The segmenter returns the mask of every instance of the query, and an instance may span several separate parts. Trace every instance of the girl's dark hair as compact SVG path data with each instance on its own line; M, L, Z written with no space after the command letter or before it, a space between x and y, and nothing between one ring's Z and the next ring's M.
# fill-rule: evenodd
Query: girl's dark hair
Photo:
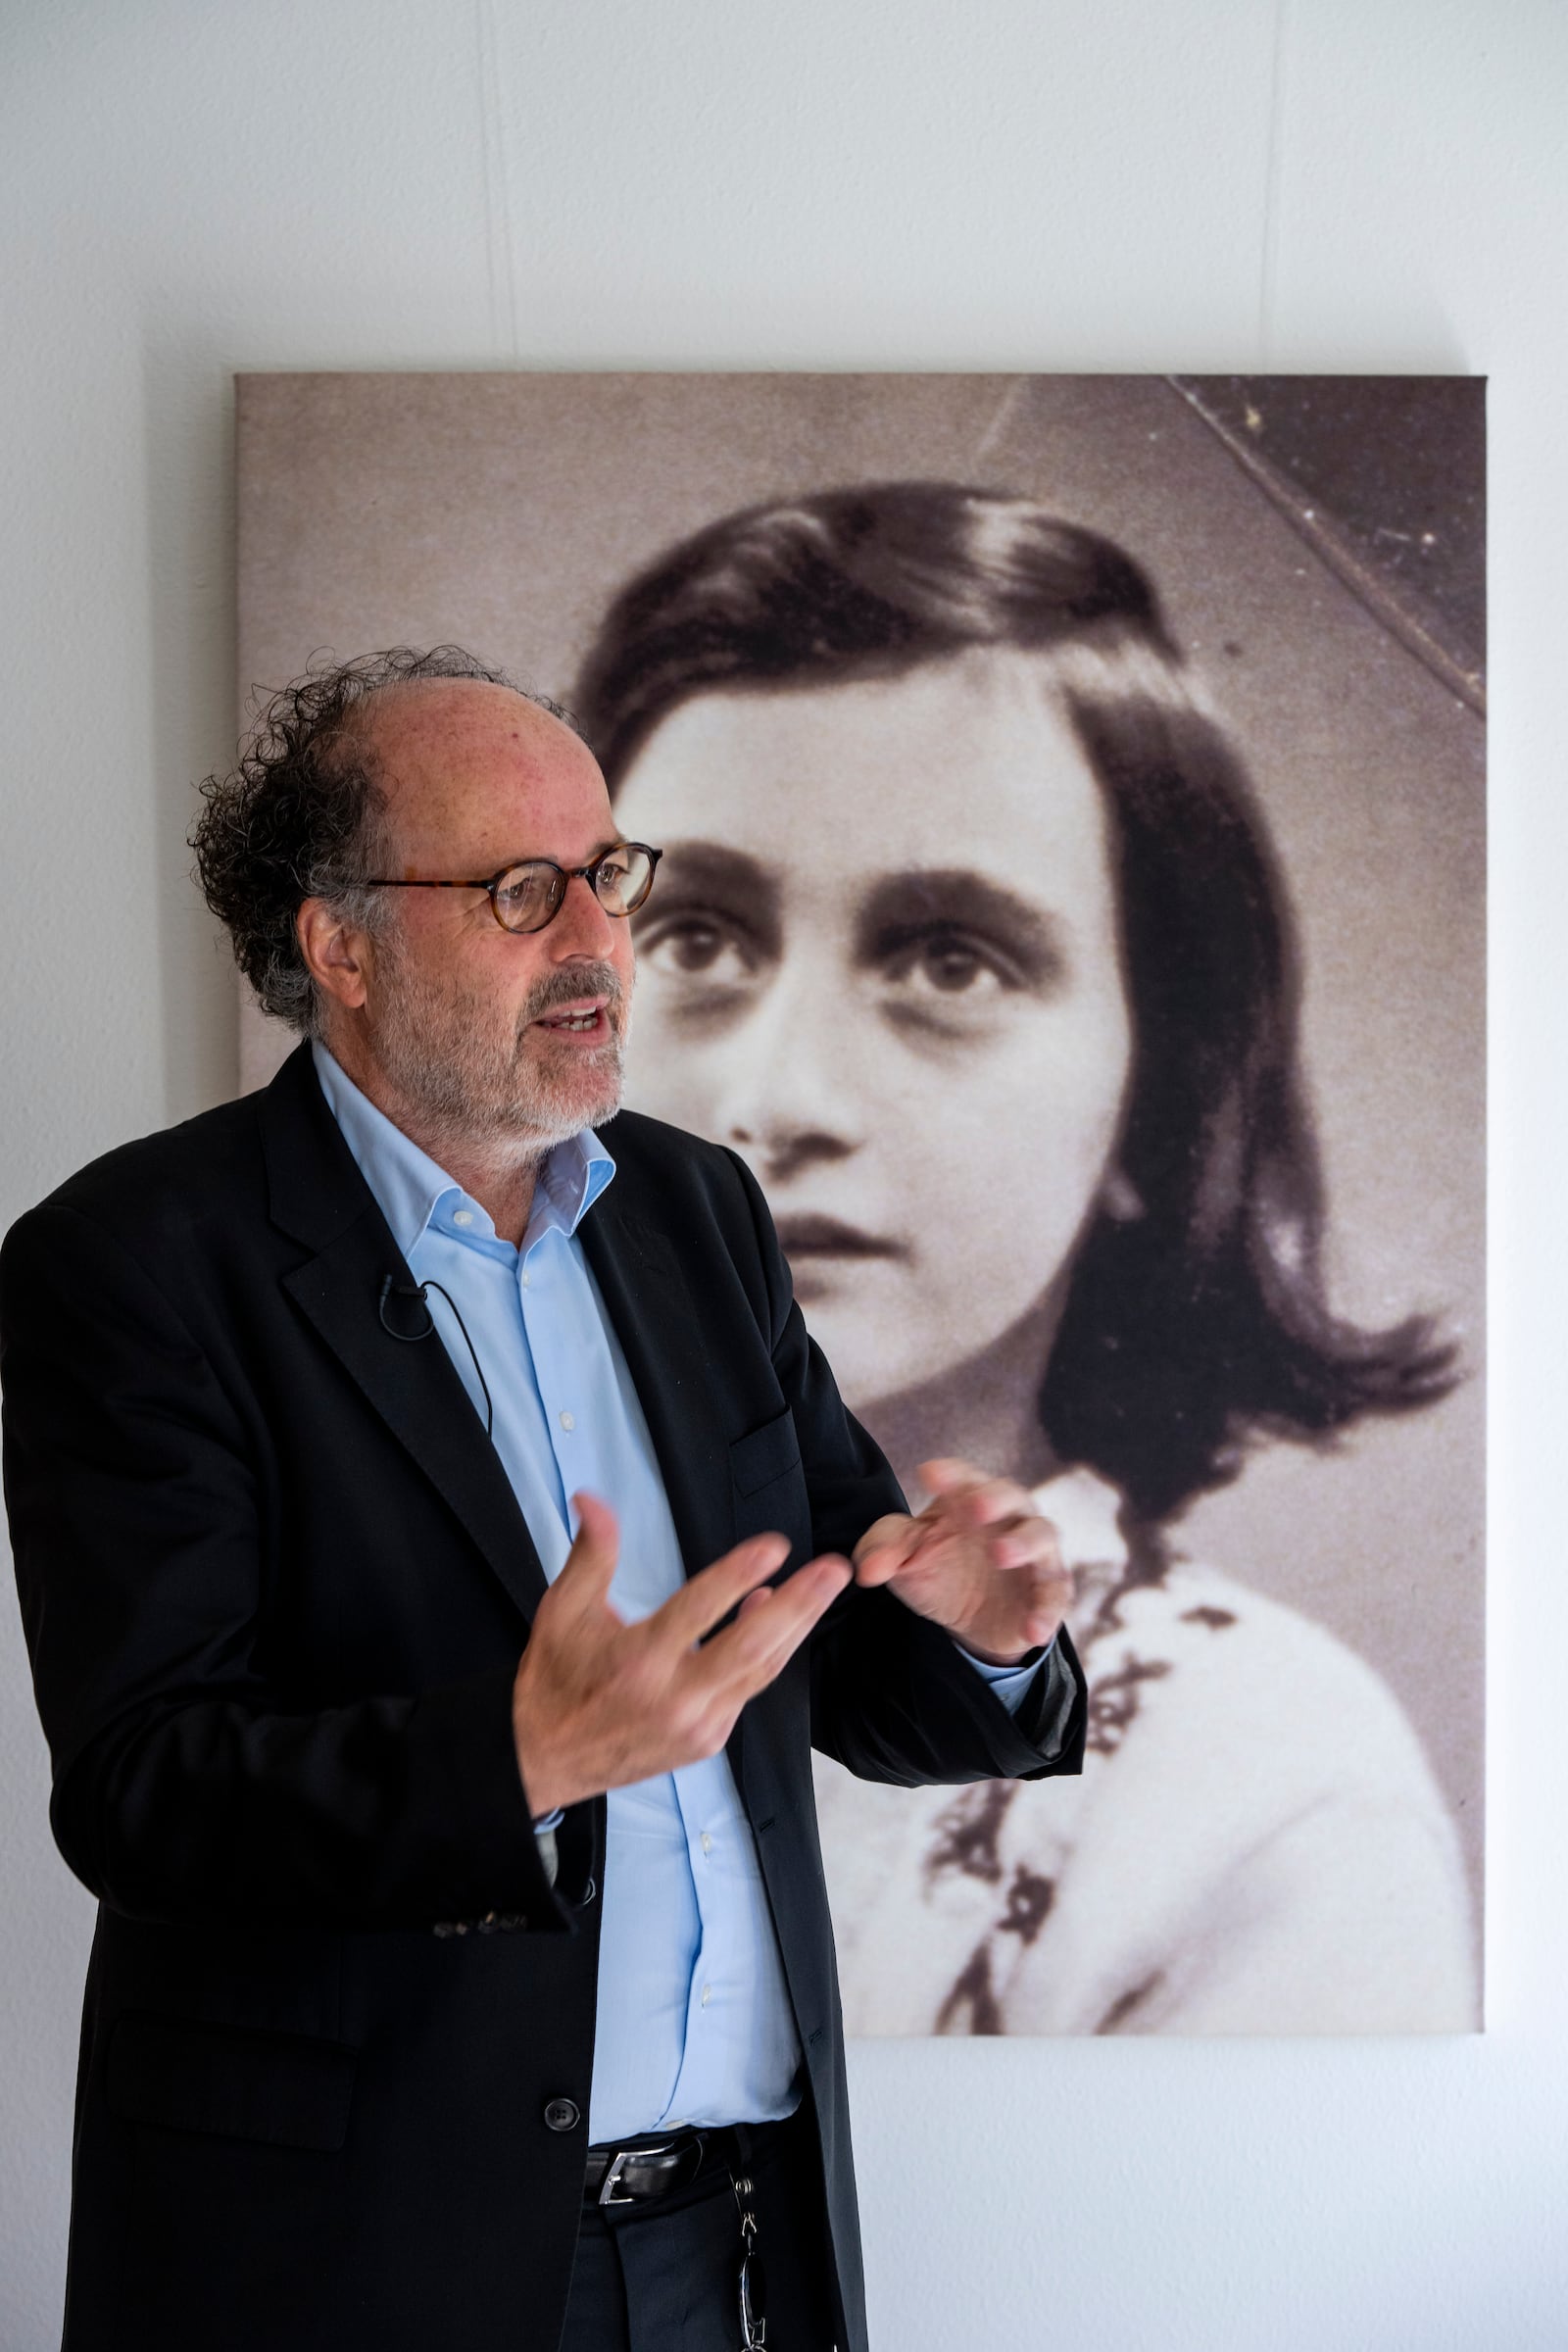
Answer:
M460 648L449 645L423 652L398 647L342 664L322 662L262 704L233 772L209 776L199 787L206 805L189 837L206 902L229 931L235 958L267 1012L309 1034L317 1034L318 1015L315 987L298 946L294 920L306 898L322 897L363 922L374 916L378 895L361 880L381 866L383 800L362 716L368 698L400 684L430 679L477 680L526 691ZM542 696L524 695L562 717L558 707Z
M1101 782L1112 819L1126 969L1137 1042L1120 1163L1144 1204L1135 1219L1102 1213L1086 1235L1040 1396L1043 1423L1061 1459L1091 1465L1121 1488L1141 1517L1159 1520L1234 1474L1252 1432L1322 1441L1366 1413L1411 1409L1452 1385L1452 1354L1424 1316L1370 1333L1334 1316L1320 1263L1324 1211L1318 1155L1298 1068L1298 969L1288 901L1259 808L1240 761L1189 687L1149 579L1117 546L1023 499L937 481L855 486L731 514L676 547L631 582L610 608L577 686L573 710L614 792L651 732L675 706L702 692L815 688L906 670L976 646L1037 653Z

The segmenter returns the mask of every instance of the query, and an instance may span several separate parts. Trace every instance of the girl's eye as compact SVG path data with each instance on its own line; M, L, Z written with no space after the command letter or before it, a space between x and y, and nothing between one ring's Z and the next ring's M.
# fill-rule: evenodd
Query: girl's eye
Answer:
M638 933L638 955L641 964L679 978L701 978L730 986L747 980L755 970L757 959L754 945L731 923L717 916L694 910L683 914L663 912Z
M997 977L985 964L978 951L970 944L956 939L931 941L927 944L920 958L921 971L932 987L944 993L956 993L972 988L979 980Z
M1024 983L1008 958L1000 951L964 933L949 929L937 929L901 941L887 956L883 968L888 979L920 994L930 992L950 996L978 991L1017 988Z

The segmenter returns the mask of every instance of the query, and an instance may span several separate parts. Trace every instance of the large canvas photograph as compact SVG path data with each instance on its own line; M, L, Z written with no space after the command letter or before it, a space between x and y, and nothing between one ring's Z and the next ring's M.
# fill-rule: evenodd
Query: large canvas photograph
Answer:
M1482 1872L1485 424L1478 378L502 374L249 375L238 382L239 685L246 707L325 657L456 643L565 707L604 767L623 836L662 852L653 893L633 920L638 971L626 1102L738 1152L761 1183L810 1331L912 1498L927 1458L963 1455L1035 1490L1077 1579L1070 1628L1089 1683L1090 1747L1081 1779L897 1791L817 1764L817 1799L849 2032L859 2035L1450 2033L1479 2027ZM241 1009L241 1085L261 1085L296 1041L250 1002Z

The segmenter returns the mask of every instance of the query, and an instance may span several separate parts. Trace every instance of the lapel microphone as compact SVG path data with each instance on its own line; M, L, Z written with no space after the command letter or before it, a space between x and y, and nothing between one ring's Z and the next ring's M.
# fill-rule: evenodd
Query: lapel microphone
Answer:
M436 1329L427 1301L427 1293L433 1290L443 1297L452 1312L467 1348L484 1400L486 1437L493 1439L493 1406L490 1392L474 1345L459 1308L446 1288L435 1282L413 1284L400 1282L394 1275L389 1274L382 1279L378 1299L378 1320L388 1336L403 1344L415 1344L432 1336ZM392 1298L416 1300L424 1319L421 1329L400 1330L388 1315L389 1302Z

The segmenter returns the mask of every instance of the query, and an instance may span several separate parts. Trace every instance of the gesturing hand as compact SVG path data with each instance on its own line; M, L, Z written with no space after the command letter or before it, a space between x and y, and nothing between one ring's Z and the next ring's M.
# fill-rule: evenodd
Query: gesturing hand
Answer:
M911 1610L941 1625L976 1655L996 1664L1011 1664L1054 1638L1071 1601L1072 1578L1062 1565L1054 1528L1036 1512L1027 1491L1011 1482L993 1478L959 1460L936 1459L919 1465L919 1479L935 1499L919 1516L890 1515L874 1522L854 1550L856 1581L866 1586L887 1584Z
M513 1717L517 1761L530 1809L536 1816L718 1752L745 1703L771 1682L852 1576L848 1561L826 1554L810 1562L774 1590L764 1584L788 1556L788 1539L774 1533L750 1539L687 1581L684 1587L642 1622L628 1625L608 1599L618 1551L618 1528L611 1508L591 1494L577 1494L579 1532L562 1571L541 1600L514 1679ZM735 1621L705 1642L702 1639L738 1607Z

